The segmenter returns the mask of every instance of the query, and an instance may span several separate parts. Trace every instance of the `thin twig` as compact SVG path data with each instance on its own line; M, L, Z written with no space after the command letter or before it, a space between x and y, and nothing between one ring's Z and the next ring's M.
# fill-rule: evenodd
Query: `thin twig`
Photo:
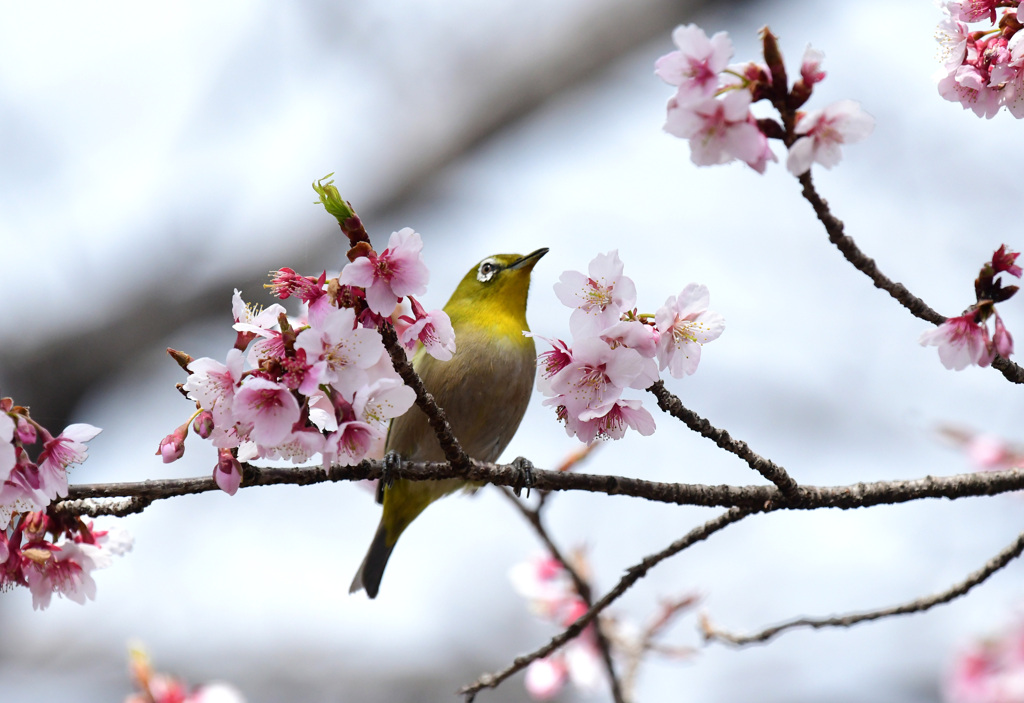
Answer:
M684 407L680 399L666 389L663 382L659 380L647 390L656 396L660 408L680 420L692 430L715 442L717 446L740 457L753 469L777 486L784 496L791 501L797 500L799 487L796 481L789 476L785 469L753 452L745 442L734 440L727 431L716 428L710 422Z
M829 236L829 240L835 245L852 265L870 278L876 287L887 292L916 317L936 325L942 324L947 318L934 310L921 299L914 295L902 284L891 280L879 270L874 260L863 253L851 237L845 235L843 222L831 213L827 203L815 190L810 171L798 177L802 187L802 195L810 203ZM1002 373L1007 380L1024 385L1024 368L1005 358L997 356L991 366Z
M477 681L464 687L458 692L465 696L467 702L472 701L477 692L485 688L494 688L507 678L520 671L534 661L547 656L577 636L606 608L657 564L749 515L753 511L733 508L695 528L660 552L650 555L629 569L616 586L598 601L584 614L566 629L543 646L529 654L517 657L510 665L501 671L481 676Z
M394 368L406 384L416 392L416 403L425 414L438 439L446 459L456 468L461 470L468 469L470 462L468 455L464 452L455 436L444 412L437 404L432 396L426 389L422 381L409 362L393 328L386 324L381 327L381 336L385 347L391 357Z
M536 491L580 491L628 496L664 503L713 507L736 507L753 510L784 508L804 510L827 508L852 509L884 504L895 504L930 498L953 499L1000 494L1024 489L1024 469L855 484L844 486L800 486L795 500L787 499L775 485L737 486L654 482L618 476L536 470L532 472ZM72 485L66 502L87 498L138 497L149 501L220 490L211 476L129 482ZM353 466L334 466L327 473L318 467L288 468L266 468L243 464L242 488L272 485L300 485L381 478L384 462L365 460ZM471 460L469 470L458 471L445 462L405 462L391 470L394 478L413 480L433 480L453 478L513 487L522 482L522 471L511 465L488 464Z
M589 609L594 605L590 585L553 542L543 524L540 511L528 507L508 490L504 489L500 492L515 506L532 527L548 551L569 575L580 598ZM612 693L615 703L625 703L620 682L615 670L610 644L599 619L594 628L598 647L608 674Z
M900 605L881 609L824 618L796 618L749 635L738 635L714 628L706 620L703 625L705 640L717 640L738 646L766 641L785 631L803 627L818 629L829 627L849 627L858 623L899 615L926 611L937 605L944 604L964 595L1019 556L1024 550L1024 533L1020 533L1015 541L991 559L982 567L948 589L933 595L916 599Z

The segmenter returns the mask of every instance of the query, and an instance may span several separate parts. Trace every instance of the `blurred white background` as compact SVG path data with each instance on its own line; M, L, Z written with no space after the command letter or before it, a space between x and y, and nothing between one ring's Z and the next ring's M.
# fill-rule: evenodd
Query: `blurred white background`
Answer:
M489 253L552 248L535 271L529 316L534 332L565 337L569 318L550 288L564 269L583 270L595 254L617 248L649 313L691 281L705 282L728 325L694 377L668 385L690 407L807 483L828 484L962 472L970 468L934 431L940 422L1019 437L1020 393L992 370L947 371L916 339L926 328L841 259L781 164L761 176L742 165L697 170L685 144L660 131L671 89L653 76L653 60L671 50L670 30L690 21L733 36L737 61L757 59L757 29L770 24L794 74L807 43L825 51L828 75L807 108L853 97L878 119L874 135L815 181L853 237L884 271L948 315L971 304L973 277L1000 242L1019 250L1019 215L1000 198L1024 149L1008 113L986 122L939 97L934 87L936 9L924 2L755 2L698 9L684 3L519 2L364 2L3 5L0 34L0 234L3 243L0 390L60 421L86 421L104 428L72 480L90 482L210 474L216 453L192 437L184 460L165 467L153 450L191 410L172 387L184 377L162 351L168 346L221 359L232 342L230 296L237 285L249 300L271 302L259 286L269 268L337 271L345 246L308 184L331 171L378 244L403 225L421 232L433 279L425 302L439 307L468 268ZM21 589L0 596L0 701L117 701L128 692L126 642L144 641L157 666L195 682L219 677L237 683L250 701L450 701L456 688L546 641L555 631L531 618L506 578L509 567L541 549L529 528L492 488L431 507L403 537L375 602L345 593L379 518L368 490L341 485L264 488L166 501L119 522L136 536L134 551L97 575L98 597L84 607L61 599L40 613ZM614 611L642 623L654 614L659 599L697 591L714 623L745 632L786 618L880 607L946 588L1008 544L1021 529L1019 497L752 517L656 568ZM739 651L711 644L686 663L651 659L641 673L640 701L935 701L951 658L970 638L999 630L1019 615L1022 567L1015 563L965 598L929 613L839 631L797 632ZM567 493L552 498L547 520L559 545L589 547L598 593L614 585L623 570L718 512ZM746 466L664 415L656 435L604 445L584 470L666 481L745 484L761 482ZM508 453L550 468L575 446L537 397ZM668 640L700 646L694 616L674 626ZM477 700L524 700L521 676ZM1024 319L1017 299L1000 308L1010 332L1020 333ZM24 382L32 372L50 378L49 395Z

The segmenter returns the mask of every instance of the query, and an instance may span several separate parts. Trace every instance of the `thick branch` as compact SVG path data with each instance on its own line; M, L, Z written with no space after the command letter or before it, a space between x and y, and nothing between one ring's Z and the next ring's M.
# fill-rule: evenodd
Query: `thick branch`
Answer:
M629 568L618 584L564 631L542 647L529 654L518 657L506 668L496 673L483 675L475 682L460 690L468 702L473 700L477 692L485 688L494 688L507 678L520 671L534 661L545 657L576 637L605 609L657 564L749 515L752 511L734 508L692 530L683 537L659 552L648 556L635 566Z
M803 627L818 629L828 627L849 627L858 623L899 615L926 611L937 605L944 604L964 595L1019 556L1024 550L1024 532L1015 541L991 559L980 569L970 574L962 581L939 593L887 608L824 618L797 618L749 635L736 635L714 628L708 623L704 623L704 635L706 640L719 640L737 646L766 641L785 631Z
M795 500L788 500L776 486L733 486L653 482L618 476L549 471L534 469L535 489L545 491L582 491L628 496L666 503L712 507L736 507L753 510L785 508L808 510L823 508L853 509L883 504L894 504L929 498L958 498L992 495L1024 489L1024 470L1014 470L856 484L845 486L799 486ZM117 483L71 485L67 502L88 498L137 497L148 501L219 490L212 477L200 477ZM243 464L242 487L288 484L299 485L381 478L383 462L366 460L354 466L336 466L325 472L319 467L297 468L264 468ZM489 464L471 460L467 471L457 470L445 462L405 462L391 470L391 477L412 480L430 480L457 478L483 483L514 487L522 481L521 471L514 466Z
M732 439L728 432L714 427L710 422L683 406L680 400L666 389L660 380L647 389L657 397L659 407L664 411L679 419L692 430L715 442L717 446L742 458L750 467L775 484L786 498L795 501L798 496L798 485L783 468L753 452L745 442Z

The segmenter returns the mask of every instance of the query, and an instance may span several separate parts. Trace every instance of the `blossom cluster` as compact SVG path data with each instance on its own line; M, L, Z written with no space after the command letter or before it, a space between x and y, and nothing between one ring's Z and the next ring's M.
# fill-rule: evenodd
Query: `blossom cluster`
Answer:
M998 636L974 643L958 655L945 682L942 699L948 703L1024 703L1024 628L1019 623Z
M245 703L244 697L233 685L219 682L214 682L191 688L178 678L154 671L148 656L137 644L130 651L130 667L136 690L125 698L124 703Z
M919 339L920 344L938 347L939 359L947 369L961 370L970 365L987 366L998 356L1008 358L1013 351L1013 341L994 305L1007 300L1017 292L1018 285L1003 286L999 273L1020 278L1023 270L1015 262L1020 253L1009 250L1003 244L994 253L992 259L983 266L975 283L976 303L959 316L949 318L934 329L924 332ZM994 322L993 331L990 335L987 322L991 317Z
M0 530L0 591L19 585L30 589L34 609L46 609L55 593L80 604L95 598L97 588L90 572L112 565L112 555L122 555L132 547L132 539L125 530L117 528L106 531L95 530L92 524L62 514L39 511L18 513L5 530Z
M112 554L122 554L131 548L131 539L124 530L96 531L91 524L48 509L55 501L68 495L67 469L87 459L87 443L101 431L88 424L72 424L56 437L31 417L27 408L14 405L12 398L0 398L0 591L19 586L30 588L35 609L47 608L54 593L80 603L95 597L96 587L90 572L110 565Z
M654 419L638 399L626 399L621 396L627 388L646 389L659 379L659 370L667 369L677 379L694 373L699 363L702 345L719 337L724 329L724 318L708 310L709 292L704 285L690 284L677 296L673 296L653 315L636 313L636 284L626 275L617 250L598 256L590 263L587 275L577 271L564 272L555 286L555 292L560 301L573 310L570 317L571 346L564 341L545 339L553 348L539 355L538 387L548 398L543 404L554 407L568 434L588 443L598 438L620 439L629 427L644 435L650 435L655 429Z
M555 623L561 627L568 627L589 610L576 590L571 578L561 563L548 554L514 565L509 575L515 590L527 600L530 610L541 619ZM552 699L568 682L585 692L594 692L602 685L601 660L592 623L576 638L572 640L562 649L546 658L534 660L526 670L525 685L528 692L535 700Z
M283 306L276 303L262 310L246 304L236 289L233 299L235 343L223 362L207 357L196 359L174 352L190 375L182 388L197 405L194 416L162 441L157 452L170 462L182 456L189 425L201 438L209 438L220 453L213 475L220 488L233 495L242 480L240 462L256 458L286 459L298 464L320 454L324 468L335 464L350 465L382 452L388 421L410 409L416 394L398 377L377 327L393 323L401 343L409 350L422 343L428 353L441 360L450 359L456 347L451 322L442 310L427 311L413 296L425 292L429 272L420 257L422 242L419 234L408 228L392 234L387 248L380 255L369 248L344 267L337 278L300 276L287 267L273 273L269 287L279 299L300 298L303 307L297 318L289 318ZM412 311L403 315L396 306L407 297Z
M964 109L972 109L978 117L992 118L1004 106L1016 118L1024 117L1024 33L1020 32L1024 18L1018 0L964 0L941 3L944 16L935 34L941 48L942 66L936 74L939 94L948 101L961 103ZM972 30L968 24L984 22L980 29Z
M810 98L814 85L826 78L821 66L823 53L808 46L801 63L800 76L790 90L775 37L766 28L762 34L766 63L728 64L733 55L733 45L726 32L720 32L709 38L701 27L692 24L677 27L672 34L677 50L659 58L655 65L655 74L678 89L668 104L665 132L690 141L692 162L701 166L721 164L739 159L762 174L769 162L778 160L769 145L769 138L781 139L788 147L787 169L798 176L808 171L814 161L829 169L841 160L841 145L855 142L869 136L875 121L852 100L842 100L814 112L797 111ZM761 100L768 100L780 113L783 122L755 118L750 106Z

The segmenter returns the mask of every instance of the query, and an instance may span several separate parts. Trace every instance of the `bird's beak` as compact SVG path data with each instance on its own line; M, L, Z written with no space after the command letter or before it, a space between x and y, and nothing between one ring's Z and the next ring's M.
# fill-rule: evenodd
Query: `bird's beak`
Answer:
M548 248L541 248L516 260L507 266L507 269L512 270L523 268L530 270L540 258L544 256L549 250Z

